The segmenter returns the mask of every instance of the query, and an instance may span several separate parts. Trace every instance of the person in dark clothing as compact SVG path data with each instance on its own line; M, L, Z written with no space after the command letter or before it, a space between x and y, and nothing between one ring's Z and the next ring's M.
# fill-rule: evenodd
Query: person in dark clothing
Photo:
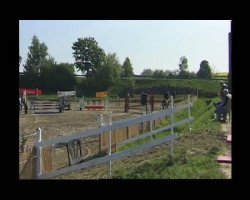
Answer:
M227 117L227 114L228 112L231 108L231 103L232 95L230 94L229 93L228 89L224 89L223 91L223 95L222 102L217 104L216 109L216 118L220 121L226 121Z
M24 109L26 115L28 112L28 106L26 102L24 102Z

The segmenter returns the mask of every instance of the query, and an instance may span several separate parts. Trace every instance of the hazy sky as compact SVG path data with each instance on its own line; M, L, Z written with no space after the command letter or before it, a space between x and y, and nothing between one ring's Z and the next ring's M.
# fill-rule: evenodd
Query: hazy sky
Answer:
M185 56L188 60L188 70L198 72L201 60L207 60L212 68L216 72L228 72L228 34L231 29L230 20L19 20L19 49L22 60L20 71L23 71L23 66L27 58L28 48L31 44L32 38L35 34L39 38L40 42L44 42L48 48L48 53L53 57L57 63L65 62L74 63L72 45L79 38L94 37L100 47L107 53L116 53L121 65L124 62L126 57L129 57L135 74L139 74L146 68L167 70L173 70L177 69L180 62L180 57Z

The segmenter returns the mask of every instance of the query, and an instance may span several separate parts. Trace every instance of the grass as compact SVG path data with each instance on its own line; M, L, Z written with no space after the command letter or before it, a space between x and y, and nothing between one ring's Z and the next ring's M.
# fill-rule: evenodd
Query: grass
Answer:
M136 89L140 89L143 85L143 89L145 90L149 89L150 90L153 88L161 88L161 87L173 90L179 90L177 89L184 90L186 89L195 91L199 90L200 91L213 92L215 93L219 91L220 87L219 80L213 80L193 79L181 79L161 80L149 80L145 79L147 80L136 80Z

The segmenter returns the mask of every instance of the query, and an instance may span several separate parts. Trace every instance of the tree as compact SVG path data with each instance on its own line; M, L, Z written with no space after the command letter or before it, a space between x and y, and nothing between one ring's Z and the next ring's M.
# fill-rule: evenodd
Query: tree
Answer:
M40 43L40 42L37 36L33 36L31 46L28 47L29 49L27 60L24 66L24 70L28 73L33 74L38 74L41 72L41 68L44 66L46 59L47 54L48 56L48 49L45 43Z
M101 69L96 78L97 78L96 82L99 83L99 88L102 90L106 90L110 87L118 83L120 79L121 69L121 64L119 63L119 59L117 58L116 53L111 54L110 52L109 54L105 56L105 60Z
M129 58L127 56L122 66L122 76L126 77L130 77L134 75L132 65Z
M154 69L153 76L156 77L163 77L164 75L164 71L162 70L156 69L155 71Z
M142 73L141 72L141 76L153 76L153 70L148 68L149 69L144 69Z
M198 72L197 71L197 76L198 78L207 79L211 79L212 77L211 67L209 66L209 62L205 60L203 60L200 65L200 68Z
M49 56L49 58L45 60L40 71L39 78L38 76L39 82L39 88L43 90L50 90L51 83L51 79L50 75L52 70L53 70L53 67L55 67L56 63L54 58L51 56Z
M76 82L75 79L74 72L75 74L74 64L64 63L57 64L55 63L49 67L46 68L46 71L43 71L44 74L43 79L44 84L44 88L43 89L47 91L56 93L56 91L61 90L73 90Z
M180 59L180 64L178 65L179 67L179 76L184 77L187 75L188 69L188 61L186 57L184 56L183 55Z
M77 70L82 72L82 74L86 74L87 76L94 75L100 70L104 61L105 57L105 55L104 50L99 47L97 42L94 38L88 37L90 38L78 38L78 42L73 43L72 49L74 50L73 55L75 59L75 63L74 63L77 69Z

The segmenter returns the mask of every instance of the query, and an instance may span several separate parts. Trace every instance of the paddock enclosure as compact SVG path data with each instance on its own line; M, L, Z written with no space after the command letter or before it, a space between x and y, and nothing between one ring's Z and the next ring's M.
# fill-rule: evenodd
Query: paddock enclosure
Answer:
M27 144L27 148L24 153L19 153L19 177L22 179L33 179L35 174L34 171L35 160L33 147L35 143L35 137L33 134L39 126L42 130L42 140L49 140L51 139L74 134L80 132L97 128L99 125L98 118L100 114L103 116L103 123L109 123L109 112L112 112L112 122L117 121L122 119L126 119L136 117L146 113L146 106L139 106L139 98L131 98L130 104L131 106L128 112L124 112L125 101L121 98L119 102L115 101L109 101L108 110L86 110L80 111L79 106L79 102L71 102L71 110L60 113L35 114L31 109L26 115L22 109L19 118L19 136L22 137L24 136L28 138ZM44 160L43 172L49 171L69 166L69 163L66 146L62 146L52 148L44 148L43 154ZM104 134L103 135L86 138L82 141L83 145L82 152L83 156L88 157L93 157L100 153L106 153L108 150L108 146L107 139L103 138L109 136ZM113 138L112 141L125 139L134 135L138 135L140 131L140 127L129 127L119 131L124 132L120 134L120 138ZM155 96L154 111L159 111L163 109L161 104L162 98L160 94L157 98ZM185 99L184 97L180 97L176 104L180 104L184 103ZM142 130L148 129L149 124L143 124ZM116 145L112 146L112 151L115 151Z

